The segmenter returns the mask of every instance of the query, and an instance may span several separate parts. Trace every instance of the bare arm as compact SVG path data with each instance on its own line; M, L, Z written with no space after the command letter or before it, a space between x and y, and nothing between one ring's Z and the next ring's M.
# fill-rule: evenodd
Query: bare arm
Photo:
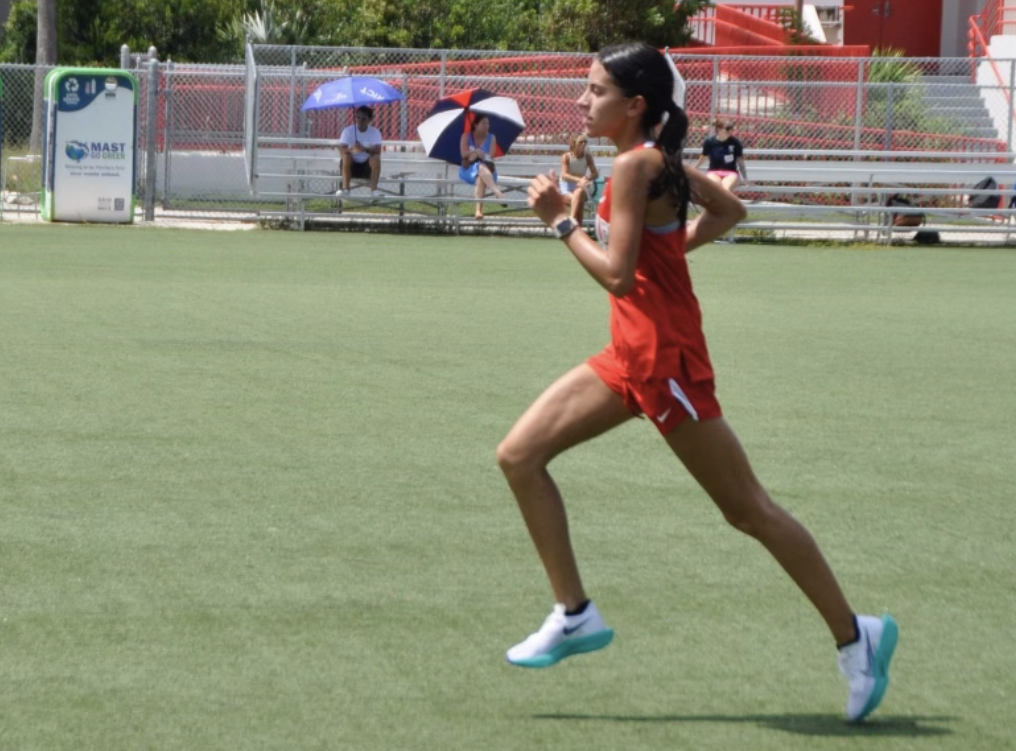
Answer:
M736 162L738 170L743 180L747 181L748 179L745 160L743 156L737 158Z
M589 151L587 145L586 157L587 155L587 168L591 180L596 180L599 176L599 172L597 167L596 167L592 153Z
M703 164L707 161L708 157L704 154L699 156L694 167L697 170L699 170Z
M608 247L604 249L584 232L577 228L563 239L567 247L583 267L602 287L615 296L624 296L633 287L641 237L646 209L650 174L654 168L653 159L659 157L650 150L624 153L615 160L612 173L611 231ZM556 176L539 175L529 186L529 205L549 227L568 217L568 206L555 185ZM654 166L658 173L659 161Z
M684 168L690 182L693 200L702 208L702 213L687 225L686 248L688 252L717 238L722 236L748 215L745 207L737 197L717 182L700 173L697 169Z
M464 164L468 164L474 161L474 150L469 148L469 134L464 132L460 139L460 152Z

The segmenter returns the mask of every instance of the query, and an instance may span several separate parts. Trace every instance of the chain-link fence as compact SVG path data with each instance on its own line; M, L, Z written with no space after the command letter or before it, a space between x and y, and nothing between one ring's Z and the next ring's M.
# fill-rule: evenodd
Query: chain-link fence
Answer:
M317 111L309 115L298 110L317 85L345 74L367 75L386 81L404 93L404 102L378 107L374 124L388 140L415 140L417 125L424 120L437 98L466 88L483 87L517 99L525 116L527 141L554 136L581 128L581 118L573 103L581 92L590 61L590 55L514 53L477 51L337 49L253 46L253 63L261 73L260 129L263 134L335 139L344 126L353 123L348 109Z
M265 210L284 210L293 203L284 196L253 195L250 182L256 166L246 160L258 139L274 139L273 148L318 154L320 171L328 178L309 189L315 193L333 190L338 170L336 143L342 128L353 121L347 108L306 113L299 108L318 84L349 73L383 78L404 93L405 101L378 106L374 123L387 141L417 141L416 129L438 97L477 85L517 99L527 125L512 153L550 144L564 146L567 135L583 127L575 102L582 91L591 55L473 51L253 46L246 66L214 66L151 62L134 71L139 80L139 203L151 212L252 217ZM872 152L921 155L941 151L943 162L962 154L984 154L985 161L1013 151L1015 59L986 61L974 59L934 59L731 56L719 57L676 50L671 55L686 82L686 107L690 120L689 151L698 148L715 116L731 120L751 159L782 158L864 159ZM3 153L4 199L8 203L37 189L38 174L31 174L38 148L32 134L36 67L0 64L4 95Z
M39 111L34 126L36 131L33 135L33 118L36 99L36 65L0 65L0 86L3 92L0 133L0 209L37 210L42 182L39 124L41 120L42 103L38 103ZM48 72L48 68L42 68L39 76Z

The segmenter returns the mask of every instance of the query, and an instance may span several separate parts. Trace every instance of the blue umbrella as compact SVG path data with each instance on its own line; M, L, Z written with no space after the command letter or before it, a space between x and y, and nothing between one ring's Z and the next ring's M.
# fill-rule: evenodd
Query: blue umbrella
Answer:
M369 106L402 100L404 96L401 92L383 81L374 78L357 76L348 76L321 84L302 105L301 110L315 110L331 108L354 107L365 105Z

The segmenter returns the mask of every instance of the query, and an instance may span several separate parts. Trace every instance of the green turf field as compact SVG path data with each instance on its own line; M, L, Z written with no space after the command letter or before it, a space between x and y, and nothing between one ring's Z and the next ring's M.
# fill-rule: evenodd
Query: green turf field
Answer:
M889 693L868 727L850 728L840 719L845 697L829 638L817 616L757 544L728 528L646 422L634 421L551 465L566 496L585 582L617 636L611 648L540 672L509 667L503 650L539 626L551 606L549 589L494 458L494 449L517 415L556 375L600 348L606 337L606 298L558 243L548 240L5 225L0 228L0 744L2 751L389 751L863 750L992 751L1015 748L1016 623L1016 251L712 246L693 254L693 272L706 317L721 400L767 487L814 532L859 611L893 610L902 630Z

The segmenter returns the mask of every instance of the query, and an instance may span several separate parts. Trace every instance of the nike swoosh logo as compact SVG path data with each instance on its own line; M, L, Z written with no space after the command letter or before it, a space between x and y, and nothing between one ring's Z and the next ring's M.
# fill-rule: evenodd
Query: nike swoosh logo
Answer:
M670 408L656 418L659 423L663 424L671 412L673 408Z
M565 626L563 630L564 635L567 636L572 634L583 626L589 620L588 618L575 626L571 628Z

